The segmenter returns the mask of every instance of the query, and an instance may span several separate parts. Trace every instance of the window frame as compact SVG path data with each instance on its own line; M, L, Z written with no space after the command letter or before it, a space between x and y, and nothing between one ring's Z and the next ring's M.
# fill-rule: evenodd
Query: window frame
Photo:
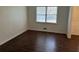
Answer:
M44 23L53 24L57 24L58 22L58 6L36 6L36 17L35 15L36 21L35 19L36 23ZM52 22L47 22L47 7L57 7L56 19L56 23ZM45 22L37 22L37 7L45 7L46 8L45 15Z

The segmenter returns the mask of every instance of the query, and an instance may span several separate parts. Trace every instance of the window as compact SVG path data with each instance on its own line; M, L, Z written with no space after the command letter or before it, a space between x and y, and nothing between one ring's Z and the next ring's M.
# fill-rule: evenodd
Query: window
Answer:
M57 7L37 7L36 10L36 22L40 22L49 23L57 23Z

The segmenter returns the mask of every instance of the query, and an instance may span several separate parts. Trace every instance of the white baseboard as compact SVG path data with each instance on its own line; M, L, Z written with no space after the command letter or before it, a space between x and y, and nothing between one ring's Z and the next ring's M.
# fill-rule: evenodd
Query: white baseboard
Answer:
M28 30L23 30L25 31L22 31L13 36L8 39L7 39L4 41L0 43L0 45L1 45L7 42L12 39L25 32L26 31Z
M67 38L70 39L71 39L71 35L67 34Z
M27 29L30 30L40 31L49 32L58 33L62 34L66 34L67 33L61 32L51 31L47 30L35 29Z
M70 35L77 35L78 37L79 33L75 33L77 34L73 33Z

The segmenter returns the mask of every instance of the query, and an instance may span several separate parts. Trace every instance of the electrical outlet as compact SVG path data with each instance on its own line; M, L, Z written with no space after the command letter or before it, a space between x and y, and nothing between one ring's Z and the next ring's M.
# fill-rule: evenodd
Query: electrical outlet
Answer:
M45 30L47 30L47 28L42 28Z

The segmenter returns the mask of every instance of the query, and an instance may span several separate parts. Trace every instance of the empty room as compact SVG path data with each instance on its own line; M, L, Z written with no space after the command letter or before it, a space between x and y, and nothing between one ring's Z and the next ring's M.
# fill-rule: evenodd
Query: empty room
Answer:
M79 50L79 7L77 6L0 6L0 52L78 52Z

